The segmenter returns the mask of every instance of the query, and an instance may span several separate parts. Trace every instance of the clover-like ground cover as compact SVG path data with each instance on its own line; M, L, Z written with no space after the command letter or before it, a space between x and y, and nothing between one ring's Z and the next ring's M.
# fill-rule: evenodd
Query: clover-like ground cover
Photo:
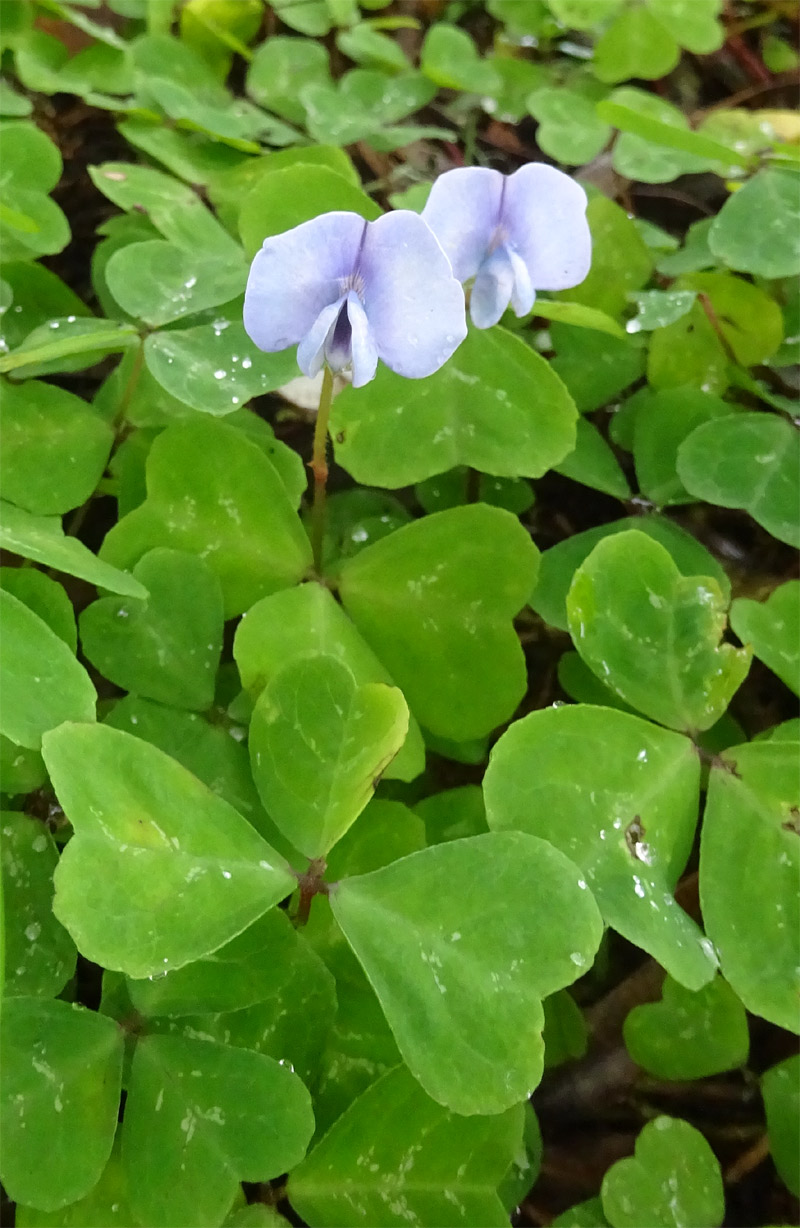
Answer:
M796 1223L800 1134L800 719L800 437L797 406L800 323L800 141L796 5L778 0L390 0L2 0L0 113L0 771L4 953L0 1114L4 1221L28 1228L531 1226L702 1228ZM354 367L316 386L300 380L300 366ZM305 280L337 274L310 299Z

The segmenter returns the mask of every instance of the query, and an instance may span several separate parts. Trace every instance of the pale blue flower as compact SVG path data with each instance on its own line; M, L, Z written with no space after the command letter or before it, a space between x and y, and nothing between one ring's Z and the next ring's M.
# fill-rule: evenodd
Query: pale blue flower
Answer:
M466 335L464 294L437 239L418 215L409 211L394 211L371 223L350 212L330 212L266 240L252 263L245 296L243 325L258 348L272 353L297 344L297 361L304 374L314 377L326 362L334 373L350 367L356 388L373 379L379 359L400 375L412 378L426 377L443 365Z
M573 179L547 164L530 163L508 176L489 168L460 168L445 173L435 181L422 215L440 242L460 282L475 278L470 301L470 314L477 328L485 328L497 323L510 303L518 317L531 311L537 290L560 290L580 284L588 273L591 257L591 239L585 215L587 200L584 190Z

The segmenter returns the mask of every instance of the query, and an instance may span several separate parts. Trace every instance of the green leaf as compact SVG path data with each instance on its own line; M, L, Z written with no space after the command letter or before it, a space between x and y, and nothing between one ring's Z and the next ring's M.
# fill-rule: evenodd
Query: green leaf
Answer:
M103 723L149 742L177 761L247 819L270 844L278 831L265 814L253 783L246 746L238 739L243 735L236 726L231 731L223 725L211 724L197 714L166 707L148 700L129 696L115 704Z
M707 931L718 950L722 972L748 1010L792 1031L799 1031L797 1001L800 972L798 968L796 919L800 900L800 857L798 847L800 800L797 776L798 744L786 741L767 741L725 750L711 772L702 835L700 861L700 898Z
M719 49L725 41L725 28L717 18L723 6L722 0L647 0L648 7L661 24L682 47L698 55L706 55Z
M528 98L546 84L550 78L544 65L502 54L494 54L489 58L498 80L490 96L482 99L482 108L500 122L516 124L521 121L528 112ZM399 207L391 200L393 207Z
M321 1059L320 1072L314 1096L314 1105L319 1137L323 1135L366 1089L384 1074L401 1063L399 1052L379 1004L355 958L343 940L341 944L355 967L345 979L339 965L343 962L337 959L336 976L337 1009ZM331 928L341 935L335 922L331 919ZM314 904L315 911L321 902L328 908L327 899ZM311 917L312 923L316 914L313 910ZM391 1123L394 1130L398 1123Z
M357 63L379 68L391 73L407 71L410 67L408 58L398 43L386 35L381 33L366 22L361 22L337 35L336 43L341 52Z
M92 366L109 353L121 352L140 343L138 332L129 324L90 317L66 316L36 328L10 353L0 357L0 373L15 371L19 378L83 369ZM53 330L61 330L54 339Z
M150 167L124 162L108 162L98 166L90 166L88 170L95 186L116 205L127 212L134 211L136 215L144 214L168 242L196 254L200 251L209 256L213 252L227 255L233 262L240 254L237 244L207 209L193 190L173 177Z
M198 411L209 415L222 416L234 413L255 397L279 388L298 374L294 348L274 354L263 353L250 341L241 322L241 313L222 308L219 317L211 322L180 330L167 329L150 335L145 342L145 362L152 377L170 396Z
M764 602L743 598L736 599L731 608L730 619L732 629L743 643L752 645L754 654L761 660L796 694L800 694L800 581L789 581L777 587Z
M248 271L243 260L220 255L188 250L163 240L155 239L122 247L111 256L105 268L105 277L111 294L124 311L154 328L226 303L243 293Z
M415 805L415 812L425 822L426 844L432 845L447 841L485 833L488 829L481 789L476 785L465 785L431 795Z
M573 398L579 411L585 413L606 405L644 373L644 352L638 344L599 332L554 322L549 331L556 354L550 365L564 382Z
M711 576L727 599L730 593L730 584L724 571L714 557L689 534L671 521L654 515L617 520L571 536L543 553L540 577L531 599L532 608L550 625L566 632L569 626L566 609L566 598L576 570L588 557L598 542L607 537L633 529L650 536L668 551L683 576L704 575Z
M632 1059L655 1078L682 1081L699 1079L741 1066L747 1061L749 1045L748 1027L745 1008L727 983L719 976L697 991L688 990L668 976L663 987L661 1002L636 1006L626 1017L623 1030L625 1044Z
M244 153L193 132L184 132L159 124L154 124L152 119L131 118L117 125L118 131L131 144L158 162L162 163L179 178L196 185L204 185L219 174L240 164L248 158Z
M213 176L207 190L220 219L232 231L238 234L238 217L244 199L265 175L301 163L317 166L321 165L337 173L356 186L360 186L360 178L351 160L343 149L327 145L306 145L273 151L257 158L249 158L238 165ZM278 37L267 41L262 47L272 47L282 40Z
M265 807L290 843L311 859L325 855L357 818L369 800L384 769L398 751L407 733L408 711L401 692L382 683L358 683L348 668L331 655L299 658L285 665L264 688L256 705L250 727L250 752L254 779Z
M30 191L12 184L4 184L3 188L4 198L0 212L0 233L4 258L11 260L33 259L42 255L50 255L60 252L70 240L70 228L64 213L50 198L37 191Z
M151 549L161 545L206 557L222 584L226 619L239 614L261 597L297 582L311 562L310 545L276 470L259 447L233 427L206 419L169 426L154 442L147 460L147 501L119 521L107 535L102 548L102 557L117 564L132 565Z
M329 9L324 0L305 0L298 4L296 0L274 0L273 7L282 22L290 27L313 37L324 36L331 28L332 23Z
M71 316L90 316L91 312L85 305L60 278L40 264L4 259L2 265L2 279L10 288L12 299L0 317L0 335L6 346L0 345L0 351L13 350L37 327L57 318L61 319Z
M783 320L779 305L763 290L740 278L727 273L693 273L683 277L680 283L697 291L701 299L709 303L715 315L719 329L738 362L747 367L764 362L774 354L783 339Z
M301 88L300 99L307 112L306 126L314 139L332 145L346 145L365 139L376 149L386 151L426 137L447 139L454 135L450 129L393 125L428 104L436 93L436 86L421 73L411 72L389 77L386 73L365 69L354 69L343 76L337 84L311 83Z
M762 1076L761 1084L772 1159L787 1188L796 1196L800 1197L800 1180L797 1168L797 1156L800 1149L800 1095L799 1091L800 1057L795 1055L768 1069Z
M575 574L566 602L571 636L580 655L597 676L638 711L668 726L692 733L709 728L723 714L733 694L748 673L751 651L719 643L726 625L725 597L713 577L684 577L666 549L647 535L634 530L601 540Z
M696 292L691 290L673 290L661 291L655 290L635 293L630 296L636 303L638 314L635 319L628 321L626 328L627 333L631 334L643 331L649 331L669 325L679 319L690 310L696 299Z
M4 698L0 731L18 745L36 749L40 747L43 734L67 720L91 722L95 720L96 693L88 674L65 643L37 614L6 590L0 590L0 675L3 681Z
M622 6L623 0L548 0L548 6L553 15L566 26L570 28L590 30L614 16Z
M92 495L104 470L113 440L112 431L84 401L63 389L37 381L29 381L22 385L7 384L3 389L0 425L0 476L4 497L34 513L43 514L62 513L81 504Z
M717 505L744 509L773 536L794 546L800 546L798 511L800 507L800 434L788 421L773 414L750 412L715 419L696 428L678 449L677 473L686 488L694 497Z
M717 168L718 164L691 151L692 137L685 114L665 100L643 90L630 87L624 87L614 91L608 101L602 100L598 105L598 115L608 119L620 129L620 134L613 147L612 157L614 169L625 177L647 183L668 182L685 173L697 173Z
M5 977L4 994L8 997L26 995L48 998L59 993L74 972L76 956L74 945L52 913L53 884L52 877L58 861L58 855L52 838L44 825L20 813L8 811L0 815L3 836L2 863L5 916Z
M575 1205L564 1212L553 1220L553 1228L609 1228L608 1221L604 1216L600 1197L590 1199Z
M55 914L71 933L82 953L104 966L138 978L178 968L219 948L292 891L295 881L285 863L237 812L176 762L147 743L108 727L65 724L48 736L43 753L59 800L77 832L63 855L56 874ZM84 888L88 878L95 885L90 897ZM92 774L85 773L86 762L92 762Z
M4 1151L2 1179L11 1200L52 1212L84 1196L97 1183L111 1151L118 1117L123 1055L123 1033L111 1019L65 1002L19 997L4 1002L2 1040L3 1093L0 1106Z
M148 593L141 584L131 576L99 559L76 538L64 536L60 518L35 516L5 501L0 501L0 545L12 553L85 580L92 584L126 596L146 598Z
M368 220L376 220L381 214L381 208L358 187L340 174L324 165L314 166L300 163L264 175L253 187L244 199L239 216L239 232L248 258L252 258L261 246L265 238L281 233L330 210L342 210L356 213Z
M433 733L457 741L482 736L510 717L525 691L525 661L511 621L524 603L535 576L539 556L526 531L510 513L478 503L439 513L409 524L345 562L340 573L342 602L362 635L403 692L414 716Z
M31 259L39 255L56 253L66 245L70 236L69 226L63 212L47 195L59 180L62 168L62 161L56 145L30 121L12 121L0 123L0 136L3 148L3 167L0 173L4 209L0 224L4 260Z
M338 1011L335 981L323 962L303 936L296 934L285 912L275 909L269 916L282 922L285 941L276 944L274 929L268 947L262 944L260 955L263 988L260 1000L247 1007L222 1013L207 1013L207 1008L197 1006L202 1013L153 1019L152 1029L168 1034L210 1040L263 1054L294 1070L307 1084L316 1086L323 1059L323 1053Z
M714 255L732 268L766 278L778 278L796 275L800 270L800 211L796 175L778 170L765 169L761 171L739 189L726 201L710 228L709 245Z
M4 185L23 183L27 189L48 193L55 187L62 174L62 160L57 145L32 122L5 122L0 126L3 148L3 167L0 180Z
M403 803L373 798L359 818L332 849L327 860L326 878L330 882L373 871L424 848L426 844L424 825ZM334 917L327 898L321 896L315 899L304 934L315 950L335 975L339 989L345 984L362 989L371 996L373 1006L377 1006L365 976ZM347 1041L347 1024L340 1019L335 1045ZM360 1081L357 1088L347 1079L353 1099L372 1079ZM387 1065L396 1065L400 1058L392 1040L390 1047L393 1055ZM375 1011L366 1008L369 1030L374 1030ZM361 1013L364 1003L350 1002L357 1014ZM383 1021L379 1032L392 1038ZM336 1081L336 1067L328 1071L330 1079ZM381 1072L375 1070L373 1078Z
M327 588L318 584L304 584L263 599L247 611L237 629L233 648L243 685L255 700L283 666L313 653L333 656L349 670L359 685L380 683L392 686L392 679ZM424 768L424 748L418 725L412 716L405 743L385 772L387 778L413 780Z
M336 577L343 559L354 556L371 544L410 522L413 518L401 501L384 491L353 487L328 496L323 537L323 573L332 580ZM306 514L306 523L310 525L310 517Z
M0 792L12 796L19 794L27 794L41 787L46 781L47 775L40 752L16 745L4 735L0 735Z
M548 86L531 93L527 100L527 110L539 123L536 135L537 143L544 153L562 163L574 166L590 162L601 152L611 135L611 128L596 116L594 103L576 91Z
M218 74L223 81L227 76L233 59L231 52L236 51L248 60L251 54L247 45L258 33L263 13L260 0L247 0L240 4L230 4L228 0L190 0L180 10L180 27L182 39L199 54Z
M706 392L721 394L729 384L729 361L717 334L701 304L696 301L690 311L668 326L656 329L652 334L649 351L647 375L649 383L656 390L694 385Z
M592 237L592 267L585 280L577 287L561 292L567 300L598 309L613 317L618 315L626 308L628 294L641 288L648 280L653 267L653 256L630 219L622 208L606 197L597 195L590 200L586 211Z
M762 38L761 53L765 66L773 73L787 72L797 67L800 62L800 58L792 44L771 33L765 33Z
M581 1058L586 1054L588 1046L588 1026L583 1013L568 990L560 990L544 1000L544 1026L543 1035L545 1048L544 1065L546 1070L570 1060Z
M134 575L150 592L146 603L110 597L95 601L82 612L80 620L81 643L86 656L103 675L124 690L181 708L204 711L213 703L215 676L222 648L223 604L219 581L202 558L173 550L159 548L146 554L134 568Z
M509 1215L515 1214L516 1208L527 1196L538 1177L543 1157L543 1141L537 1117L532 1104L528 1101L524 1106L524 1124L522 1141L506 1174L498 1189L497 1193Z
M469 493L470 472L466 466L460 466L416 485L414 493L417 500L426 512L436 512L470 503ZM496 477L484 474L478 474L479 501L520 515L534 504L534 493L527 479ZM401 525L392 525L393 529Z
M491 63L482 59L473 41L465 30L445 22L437 22L428 29L420 54L420 68L437 86L452 89L491 94L500 84Z
M595 330L619 339L625 339L625 330L614 320L602 311L576 303L571 303L559 300L549 300L537 298L533 312L534 318L543 318L568 325Z
M128 1175L131 1203L139 1221L175 1227L219 1224L231 1206L241 1180L264 1182L294 1167L302 1159L315 1125L308 1093L293 1071L264 1055L203 1040L183 1037L145 1036L137 1044L130 1076L122 1136L122 1159Z
M293 123L303 125L306 110L299 101L300 89L309 83L328 82L330 78L329 55L326 46L308 39L276 35L264 40L256 50L248 70L246 82L246 91L256 102Z
M637 478L641 492L658 507L693 502L693 496L686 490L677 473L677 459L680 446L698 425L729 415L732 407L718 397L690 385L643 395L637 407L633 430L633 451Z
M686 1121L660 1115L643 1128L636 1142L635 1156L617 1161L604 1176L601 1192L603 1210L613 1228L639 1228L644 1222L656 1228L715 1228L722 1223L725 1209L723 1184L718 1162L704 1136Z
M597 678L583 661L577 652L567 651L559 657L557 671L559 684L569 697L581 704L588 704L609 708L635 715L631 707Z
M62 585L42 572L33 568L21 567L0 567L0 586L30 608L59 636L74 654L77 650L77 632L74 609L69 597Z
M596 113L600 119L639 139L636 143L623 137L619 150L615 149L614 166L622 173L640 176L647 182L661 182L678 174L707 169L706 162L710 160L751 169L752 159L698 132L690 130L680 112L653 99L642 91L625 89L617 93L627 101L605 100L597 104ZM675 151L686 156L682 158L656 158L641 142L650 142L654 146ZM636 99L636 108L626 105L632 94ZM659 177L648 177L648 168ZM675 174L668 174L671 166Z
M523 1123L522 1106L516 1106L497 1116L469 1118L454 1115L429 1098L403 1067L388 1072L352 1104L291 1176L288 1193L293 1206L306 1221L332 1228L352 1228L356 1225L385 1228L436 1223L443 1228L458 1228L463 1224L480 1224L490 1228L503 1228L509 1219L495 1191L520 1147Z
M713 219L705 218L689 226L682 249L661 254L656 265L658 271L669 277L712 267L716 262L708 246L708 236Z
M18 1205L15 1212L17 1228L87 1228L91 1225L102 1225L106 1228L127 1228L135 1222L130 1206L126 1179L121 1164L117 1136L109 1161L95 1186L81 1199L53 1212L46 1212Z
M699 988L713 976L715 961L710 945L690 918L674 903L673 890L690 854L697 818L700 765L695 749L687 739L628 714L603 707L579 705L534 712L511 726L494 747L483 785L490 829L523 831L551 842L582 868L605 922L650 954L688 988Z
M457 1113L497 1113L528 1096L543 1074L542 998L573 982L589 966L600 942L603 927L597 907L572 862L547 843L512 831L444 843L407 857L373 873L341 881L330 895L332 910L374 988L407 1066L430 1095ZM434 914L429 906L432 897L438 902ZM530 882L539 884L532 898Z
M544 359L514 335L496 327L490 330L473 330L448 363L426 380L407 380L383 368L366 390L345 389L334 401L331 432L336 444L336 458L357 481L394 488L421 481L465 463L495 476L541 476L574 447L576 410L568 393Z
M555 471L571 479L624 501L630 498L631 492L627 479L610 446L595 426L584 418L580 418L577 423L577 440L575 449L559 464L555 466Z
M264 915L224 946L184 967L159 976L140 980L128 979L127 986L133 1005L145 1016L167 1016L178 1017L203 1013L230 1013L256 1005L272 995L274 980L280 981L294 959L303 959L303 936L294 929L285 912L276 908Z
M631 78L657 79L663 77L675 67L679 60L679 46L652 13L645 7L625 8L600 37L595 46L594 71L601 81L614 83Z
M28 116L33 109L33 104L28 98L16 92L6 80L1 80L0 85L0 116L12 118L20 118Z

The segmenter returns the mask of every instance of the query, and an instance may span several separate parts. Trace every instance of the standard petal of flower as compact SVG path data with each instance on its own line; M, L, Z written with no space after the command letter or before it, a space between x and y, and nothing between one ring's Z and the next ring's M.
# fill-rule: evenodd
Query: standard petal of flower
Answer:
M545 164L532 163L522 167L507 179L503 203L502 222L507 238L527 265L533 287L538 290L559 290L578 285L588 274L591 258L591 238L585 215L587 200L582 187L567 175Z
M490 327L499 321L510 302L514 286L514 269L507 249L503 246L495 250L478 271L470 296L470 315L477 328L482 329Z
M449 262L436 239L418 214L401 210L385 215L368 226L358 268L363 280L362 300L379 358L404 378L421 378L431 374L444 364L467 334L464 295L460 284L453 276Z
M291 230L267 239L253 260L245 294L244 326L252 341L263 351L275 352L300 342L309 332L322 309L342 296L344 288L341 282L353 272L366 224L358 214L343 212L331 212L308 221Z
M300 370L311 379L318 374L326 360L330 339L344 302L344 296L322 309L306 334L301 340L297 352L297 362Z
M440 175L434 184L421 216L435 234L451 263L454 275L462 282L475 275L482 264L499 221L501 200L503 194L504 176L498 171L486 168L458 168Z
M353 387L360 387L374 379L378 360L378 353L364 309L356 293L352 291L347 295L347 311L351 330L352 378Z

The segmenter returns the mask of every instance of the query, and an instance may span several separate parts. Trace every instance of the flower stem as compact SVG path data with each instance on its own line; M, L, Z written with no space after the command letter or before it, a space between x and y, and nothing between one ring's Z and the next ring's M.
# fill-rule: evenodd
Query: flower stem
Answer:
M317 574L321 576L326 502L326 490L328 474L327 453L328 426L333 392L333 375L327 364L323 370L323 380L314 434L312 457L310 465L314 478L314 492L311 516L311 538L314 567Z

